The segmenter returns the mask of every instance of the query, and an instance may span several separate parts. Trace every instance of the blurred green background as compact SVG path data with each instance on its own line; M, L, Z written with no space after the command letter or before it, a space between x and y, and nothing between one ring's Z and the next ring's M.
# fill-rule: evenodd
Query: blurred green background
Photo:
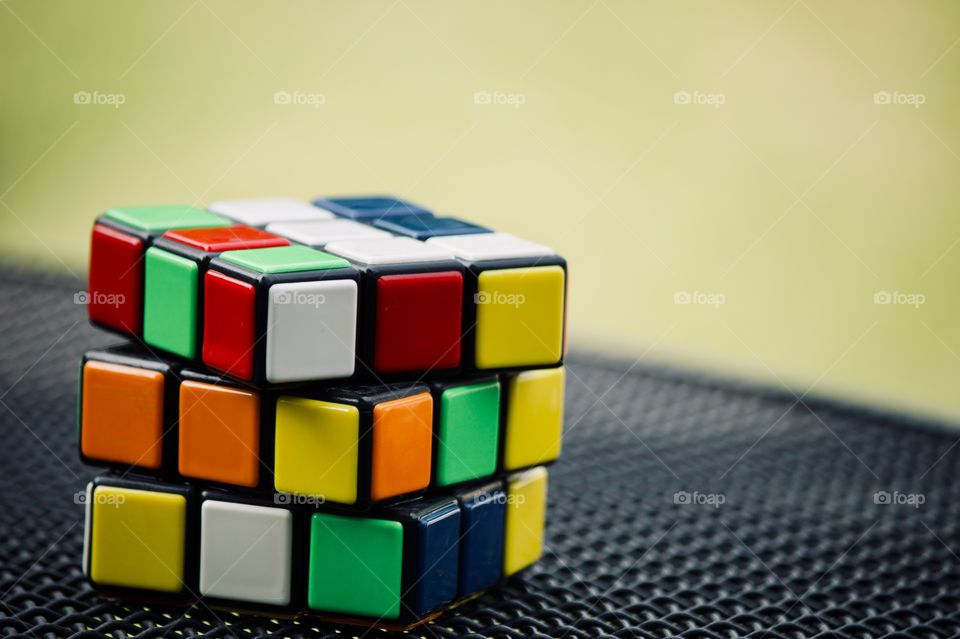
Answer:
M830 393L930 413L960 417L960 290L960 179L960 3L952 0L915 2L740 1L424 2L413 0L258 3L230 1L104 2L10 0L0 3L0 256L84 275L89 226L96 215L110 205L182 202L199 204L230 197L388 192L548 244L572 263L571 345L652 361L666 361L789 385L799 392Z

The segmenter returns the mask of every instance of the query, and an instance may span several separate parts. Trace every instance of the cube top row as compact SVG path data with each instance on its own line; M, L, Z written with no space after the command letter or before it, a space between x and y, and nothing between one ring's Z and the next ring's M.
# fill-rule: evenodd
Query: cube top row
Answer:
M437 217L425 209L390 197L319 199L313 205L286 198L216 202L206 211L183 205L110 209L99 218L92 232L89 317L96 324L141 338L146 344L259 385L411 374L445 374L552 366L562 363L565 330L566 262L547 247L454 218Z

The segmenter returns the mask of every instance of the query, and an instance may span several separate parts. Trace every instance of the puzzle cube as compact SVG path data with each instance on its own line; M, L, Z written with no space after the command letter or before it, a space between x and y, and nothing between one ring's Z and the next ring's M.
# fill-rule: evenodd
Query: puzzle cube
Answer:
M315 221L291 222L272 223L266 227L268 231L285 237L295 242L320 249L331 243L340 241L384 238L391 237L390 233L375 228L369 225L347 219L326 219Z
M175 364L161 358L144 358L140 349L124 346L87 352L82 361L79 394L79 447L81 459L87 464L120 466L124 470L134 467L166 474L175 466L176 452L177 409L176 395L177 381Z
M503 575L508 576L514 574L538 561L542 555L546 512L547 488L548 473L545 467L537 467L508 477L506 481L506 491L507 497L504 534Z
M454 235L461 235L493 232L489 229L454 217L437 217L430 215L409 215L389 216L373 220L373 226L390 232L396 235L409 237L419 240L425 240L431 237Z
M332 219L333 215L329 212L293 198L285 197L270 197L262 198L225 200L214 202L209 207L211 211L240 224L258 227L264 227L272 223L316 221L317 220Z
M362 504L425 489L430 483L433 400L426 385L418 384L392 384L385 386L357 386L326 389L309 398L283 395L277 400L276 411L274 470L276 491L316 497L337 504Z
M461 515L461 548L458 572L458 592L461 597L468 596L494 586L502 578L504 532L506 505L507 501L502 482L498 480L473 489L464 490L457 494Z
M370 517L358 517L329 513L312 514L308 586L308 604L311 609L351 616L362 616L388 620L409 620L418 618L453 601L457 595L457 576L459 556L460 514L456 499L420 500L386 509Z
M318 198L313 201L314 205L337 216L354 220L369 222L374 220L391 216L414 215L431 216L432 214L428 209L391 196L362 196L360 197L346 197Z
M562 366L558 368L531 370L504 376L505 397L502 422L503 430L501 459L503 469L510 471L551 462L558 458L561 451L565 379L565 370Z
M493 475L497 467L497 453L500 424L500 382L496 376L466 380L449 380L432 384L434 399L434 474L433 483L437 486L444 487Z
M464 325L470 327L464 337L465 360L473 363L477 369L505 369L555 365L561 363L564 347L566 276L566 262L549 248L503 233L475 233L477 234L430 237L425 243L448 250L467 265L464 294L474 304L468 304Z
M190 585L195 581L195 559L187 531L192 528L193 513L188 504L189 491L186 487L163 483L106 478L102 477L91 482L86 491L86 518L84 545L84 571L93 584L110 592L132 589L160 593L172 598L186 598L190 593Z
M223 252L212 260L204 278L202 360L210 367L255 384L274 384L351 377L355 369L359 272L342 258L304 246L277 247Z
M250 226L226 226L166 231L145 253L144 282L143 339L148 344L188 359L197 358L201 351L203 292L204 277L211 259L222 252L290 245L287 239Z
M108 329L137 336L141 335L143 318L144 254L158 236L169 229L184 229L228 225L227 220L202 210L185 205L166 205L116 208L110 209L96 220L91 236L88 293L88 313L91 321Z
M360 360L376 375L384 375L458 368L460 361L461 321L463 290L463 268L448 252L408 238L390 238L340 241L328 244L325 250L350 260L363 274L364 282L358 348Z

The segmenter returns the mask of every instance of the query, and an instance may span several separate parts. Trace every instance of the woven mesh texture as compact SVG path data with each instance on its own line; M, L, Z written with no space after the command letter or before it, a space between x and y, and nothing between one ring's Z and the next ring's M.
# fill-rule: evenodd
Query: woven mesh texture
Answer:
M793 396L640 365L635 367L582 355L570 358L565 453L551 474L547 551L543 561L527 573L410 633L422 637L808 637L955 636L960 634L960 498L958 434L935 425L822 401L799 401ZM195 610L146 608L99 598L81 576L82 508L73 498L94 471L80 466L75 453L76 374L82 350L116 341L89 328L73 297L80 284L9 270L0 277L0 417L3 439L0 449L0 634L28 634L35 637L278 636L383 636L391 634L317 622L275 620ZM924 505L874 503L876 491L887 491L892 503L920 493Z

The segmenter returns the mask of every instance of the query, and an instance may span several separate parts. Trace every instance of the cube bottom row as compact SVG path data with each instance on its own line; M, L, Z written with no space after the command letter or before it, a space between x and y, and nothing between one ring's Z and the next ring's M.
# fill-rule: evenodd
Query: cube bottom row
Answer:
M201 598L209 604L269 613L305 613L377 623L410 624L488 587L536 562L542 554L547 485L547 469L539 467L441 497L412 499L359 514L296 501L296 496L278 494L273 500L242 497L228 491L198 490L188 485L102 476L87 488L84 572L95 586L109 594L184 603Z

